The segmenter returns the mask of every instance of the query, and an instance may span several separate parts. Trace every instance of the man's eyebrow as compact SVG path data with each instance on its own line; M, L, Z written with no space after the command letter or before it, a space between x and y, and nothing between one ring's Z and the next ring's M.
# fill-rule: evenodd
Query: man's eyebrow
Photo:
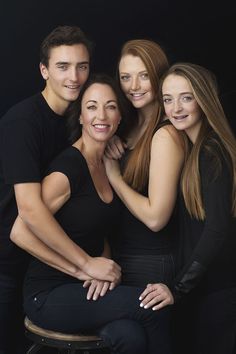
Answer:
M55 63L57 65L67 65L70 63L68 62L64 61L60 61Z
M64 61L60 61L55 63L57 64L55 65L68 65L71 63L69 62ZM78 62L77 65L89 64L89 61L80 61L82 62Z

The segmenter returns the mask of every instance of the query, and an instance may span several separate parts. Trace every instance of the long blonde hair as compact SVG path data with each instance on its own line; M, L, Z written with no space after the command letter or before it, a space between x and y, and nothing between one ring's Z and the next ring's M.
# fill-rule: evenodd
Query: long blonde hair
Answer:
M123 176L125 181L137 191L142 191L148 181L149 175L150 155L151 143L154 132L162 117L161 113L160 104L158 97L159 81L162 74L168 69L169 65L168 60L163 50L156 42L145 39L137 39L135 40L131 40L125 43L122 48L120 58L118 65L122 57L128 54L138 57L142 60L148 73L154 95L155 102L152 116L145 131L130 154L128 162L125 167Z
M187 80L193 92L193 94L203 113L203 117L201 127L198 135L196 141L193 146L189 143L186 153L187 155L186 161L183 169L181 181L181 186L186 207L190 215L200 220L205 220L205 212L202 200L199 167L199 157L200 151L203 146L211 152L215 156L218 167L216 173L218 173L221 166L219 155L219 149L223 153L232 173L232 214L236 217L236 140L225 115L219 99L217 83L214 74L207 69L198 65L189 63L176 63L170 67L161 79L160 86L160 91L163 82L166 77L171 74L181 76ZM212 146L212 141L219 147L216 151Z

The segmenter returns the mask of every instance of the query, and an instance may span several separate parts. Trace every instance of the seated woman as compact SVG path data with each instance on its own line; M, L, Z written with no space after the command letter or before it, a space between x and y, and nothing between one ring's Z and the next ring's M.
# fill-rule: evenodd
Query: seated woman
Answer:
M27 316L36 324L44 328L69 333L75 333L81 331L95 331L108 341L114 353L167 354L170 353L167 327L168 323L168 309L156 314L153 310L147 311L139 307L138 296L142 290L138 288L125 286L116 286L119 280L120 268L116 264L112 283L107 277L107 273L103 270L105 258L101 257L107 255L104 238L111 234L119 221L120 205L119 199L113 191L108 181L103 162L103 155L107 142L116 131L121 119L125 114L123 103L118 89L112 79L104 75L90 78L82 88L79 100L75 105L75 115L72 116L75 129L73 133L73 145L60 154L50 165L42 186L43 199L61 225L73 241L75 247L80 247L82 257L96 260L99 279L93 279L91 273L87 272L86 267L76 270L73 261L70 265L63 257L50 249L38 240L38 247L32 247L29 240L35 241L35 237L18 218L12 230L11 238L14 242L37 257L32 259L25 279L24 290L24 306ZM131 336L127 335L122 327L123 322L130 330ZM114 261L106 260L112 263L110 267L114 267ZM99 301L87 301L91 299Z

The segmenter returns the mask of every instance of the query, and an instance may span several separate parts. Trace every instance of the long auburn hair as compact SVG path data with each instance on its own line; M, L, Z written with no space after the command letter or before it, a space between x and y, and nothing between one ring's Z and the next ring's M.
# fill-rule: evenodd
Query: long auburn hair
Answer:
M195 143L192 145L188 139L186 153L187 157L184 166L181 179L181 186L186 207L190 215L200 220L205 220L205 212L201 193L201 189L199 167L199 158L200 150L204 147L215 157L216 167L216 176L222 166L219 156L219 152L223 155L231 171L232 177L232 215L236 217L236 139L231 129L219 99L217 82L214 74L204 67L190 63L176 63L170 67L168 71L162 76L160 84L160 97L161 95L161 88L164 80L168 75L173 74L185 78L188 82L193 92L195 98L201 109L203 117L201 127Z
M155 102L152 116L145 131L130 154L123 173L124 180L137 191L142 191L148 181L149 173L151 142L157 126L162 118L159 99L158 98L159 80L162 75L169 67L168 59L160 46L155 41L144 39L129 40L124 44L121 50L120 59L118 62L118 67L119 69L119 64L122 57L129 54L140 58L144 64L148 73L154 95ZM138 123L137 118L133 125Z

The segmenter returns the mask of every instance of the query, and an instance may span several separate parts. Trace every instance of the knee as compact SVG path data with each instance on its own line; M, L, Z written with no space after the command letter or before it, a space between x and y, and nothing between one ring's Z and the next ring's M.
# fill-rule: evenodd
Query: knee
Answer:
M101 329L99 334L108 344L112 348L112 353L126 354L146 354L147 352L146 334L144 328L140 324L135 321L131 320L117 320L107 324Z

